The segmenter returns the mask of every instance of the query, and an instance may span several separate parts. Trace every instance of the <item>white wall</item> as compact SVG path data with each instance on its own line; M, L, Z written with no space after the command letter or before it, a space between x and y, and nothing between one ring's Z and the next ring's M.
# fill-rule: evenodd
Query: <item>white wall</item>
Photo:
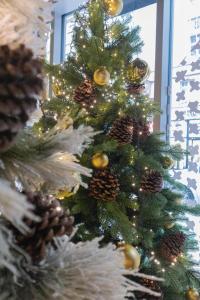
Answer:
M84 0L60 0L53 6L55 7L54 12L55 17L54 22L54 38L53 45L54 43L53 59L53 63L56 64L60 63L61 59L61 48L62 28L62 15L67 14L77 9L79 5L83 4Z

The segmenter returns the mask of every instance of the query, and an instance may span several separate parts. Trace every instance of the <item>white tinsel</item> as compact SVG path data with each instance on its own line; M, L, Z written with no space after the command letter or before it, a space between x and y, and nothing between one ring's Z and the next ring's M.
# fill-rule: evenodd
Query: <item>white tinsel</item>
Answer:
M50 29L50 23L52 19L52 0L1 0L0 3L0 45L7 44L14 47L21 43L25 44L33 49L36 55L45 55L47 36Z
M81 126L75 130L71 124L73 122L68 116L63 120L59 121L57 125L51 130L40 138L36 138L32 133L21 137L18 148L17 146L18 156L17 154L14 159L12 156L3 161L5 166L1 168L6 170L6 176L13 182L19 181L25 189L34 191L36 190L40 190L42 186L45 186L49 193L57 193L58 190L67 189L70 191L76 192L80 186L87 188L87 184L85 184L83 176L90 177L92 170L82 166L75 155L81 155L91 142L96 134L91 127ZM23 153L26 148L27 150L27 155ZM31 152L35 148L40 150ZM21 147L23 152L21 153Z
M73 155L67 152L57 152L41 160L36 161L31 164L31 166L41 177L48 186L51 192L61 189L65 189L66 188L70 190L74 189L76 190L80 185L86 188L88 187L83 181L81 175L89 177L91 176L91 170L80 165L78 162L77 158Z
M31 204L27 202L25 196L13 190L10 186L6 181L0 180L0 211L6 219L10 221L13 225L21 231L23 232L27 230L28 230L24 222L23 223L23 218L26 217L30 219L34 219L35 220L36 218L31 211L33 207L32 206Z
M39 266L27 266L28 273L37 275L38 281L34 282L29 281L20 288L16 288L15 295L12 299L21 299L22 295L24 300L32 299L43 300L76 300L121 300L128 295L128 291L142 291L159 297L159 294L144 287L135 282L124 277L124 275L130 275L144 277L154 280L160 280L158 278L124 270L123 263L123 254L115 250L113 244L99 249L99 238L92 241L76 244L71 243L67 238L60 238L55 240L57 247L57 251L50 248L46 260Z
M26 217L33 220L38 220L31 211L32 205L28 203L23 195L15 191L11 188L7 182L0 180L0 213L15 226L19 230L23 232L27 232L28 228L23 221L23 218ZM12 252L11 253L11 248L15 247L12 241L12 234L1 219L0 226L0 269L5 268L10 270L15 276L19 276L16 266L16 261L14 256Z
M58 150L62 151L66 151L73 154L76 154L81 156L84 151L93 140L94 136L100 132L94 132L93 128L89 126L84 126L82 125L78 127L80 128L74 129L72 125L66 129L61 129L61 125L54 127L58 130L54 136L55 130L54 128L49 134L47 138L48 141L49 139L50 144L52 144L56 145Z

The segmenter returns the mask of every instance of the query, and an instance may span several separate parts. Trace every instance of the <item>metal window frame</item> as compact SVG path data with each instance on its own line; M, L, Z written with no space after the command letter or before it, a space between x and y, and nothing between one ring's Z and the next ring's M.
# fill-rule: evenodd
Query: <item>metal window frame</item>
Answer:
M172 68L173 60L172 62L173 52L173 36L174 4L174 0L157 0L157 12L156 41L156 45L155 84L154 98L161 110L162 114L154 118L154 132L163 132L163 139L168 142L170 138L170 134L169 130L171 118L171 97L172 75Z

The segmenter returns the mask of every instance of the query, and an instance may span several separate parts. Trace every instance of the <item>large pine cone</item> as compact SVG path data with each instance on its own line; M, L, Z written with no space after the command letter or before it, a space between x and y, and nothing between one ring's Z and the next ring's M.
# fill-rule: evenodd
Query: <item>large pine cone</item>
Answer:
M144 278L140 278L138 283L147 288L155 292L160 293L160 297L156 297L152 295L146 294L148 293L139 292L135 292L136 299L141 300L162 300L163 298L163 294L160 285L159 286L158 282L148 279Z
M53 241L53 238L71 234L73 230L73 226L74 218L70 216L68 211L64 211L64 210L61 206L59 201L55 199L51 196L47 196L43 197L38 194L27 193L27 200L35 206L34 212L36 216L40 216L40 221L36 222L29 219L24 220L27 225L30 229L29 233L25 235L20 232L15 230L15 236L17 244L27 252L31 257L35 263L40 261L45 258L46 246Z
M118 119L114 122L110 131L108 135L109 135L109 137L114 139L121 145L129 144L132 142L133 132L133 125L132 118L128 116L126 116Z
M135 145L136 145L141 141L142 141L147 138L150 134L149 128L149 124L141 120L132 119L133 125L133 133L132 140Z
M148 170L142 178L141 183L141 189L145 192L152 193L156 193L161 192L161 191L163 187L163 179L161 174L157 171L153 170Z
M96 99L96 96L94 87L92 81L88 79L85 79L76 89L74 93L74 101L81 105L83 107L88 108L95 103Z
M1 46L0 49L0 152L7 150L14 142L19 130L23 128L31 113L36 109L37 99L38 96L42 90L43 86L43 80L41 79L42 67L42 63L38 60L33 58L33 53L22 44L19 48L12 50L7 46Z
M184 246L186 238L185 235L181 232L177 232L173 233L170 233L163 236L160 243L159 251L162 257L166 259L167 261L172 262L182 253Z
M100 170L96 171L91 180L89 186L89 195L99 200L110 202L108 201L114 201L116 198L119 192L119 182L116 176L109 171L110 170L104 169L106 170Z

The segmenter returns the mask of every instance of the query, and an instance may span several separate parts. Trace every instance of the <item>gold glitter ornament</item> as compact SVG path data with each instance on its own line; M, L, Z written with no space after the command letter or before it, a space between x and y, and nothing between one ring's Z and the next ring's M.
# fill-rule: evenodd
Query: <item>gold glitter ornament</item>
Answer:
M94 79L95 83L101 86L108 85L110 80L110 74L107 70L106 67L101 67L97 69L94 73Z
M122 12L123 8L123 0L104 0L104 2L105 8L108 14L108 15L112 16L116 16L120 14Z
M97 169L103 169L107 167L109 163L109 159L107 155L104 153L97 153L93 155L92 160L92 165Z
M187 292L186 293L186 299L189 300L199 300L200 298L200 296L197 290L192 288L189 288Z
M133 84L139 83L137 84L144 82L147 77L149 76L150 72L148 64L145 61L138 58L136 58L132 63L131 62L127 68L127 79L129 83L135 83Z

